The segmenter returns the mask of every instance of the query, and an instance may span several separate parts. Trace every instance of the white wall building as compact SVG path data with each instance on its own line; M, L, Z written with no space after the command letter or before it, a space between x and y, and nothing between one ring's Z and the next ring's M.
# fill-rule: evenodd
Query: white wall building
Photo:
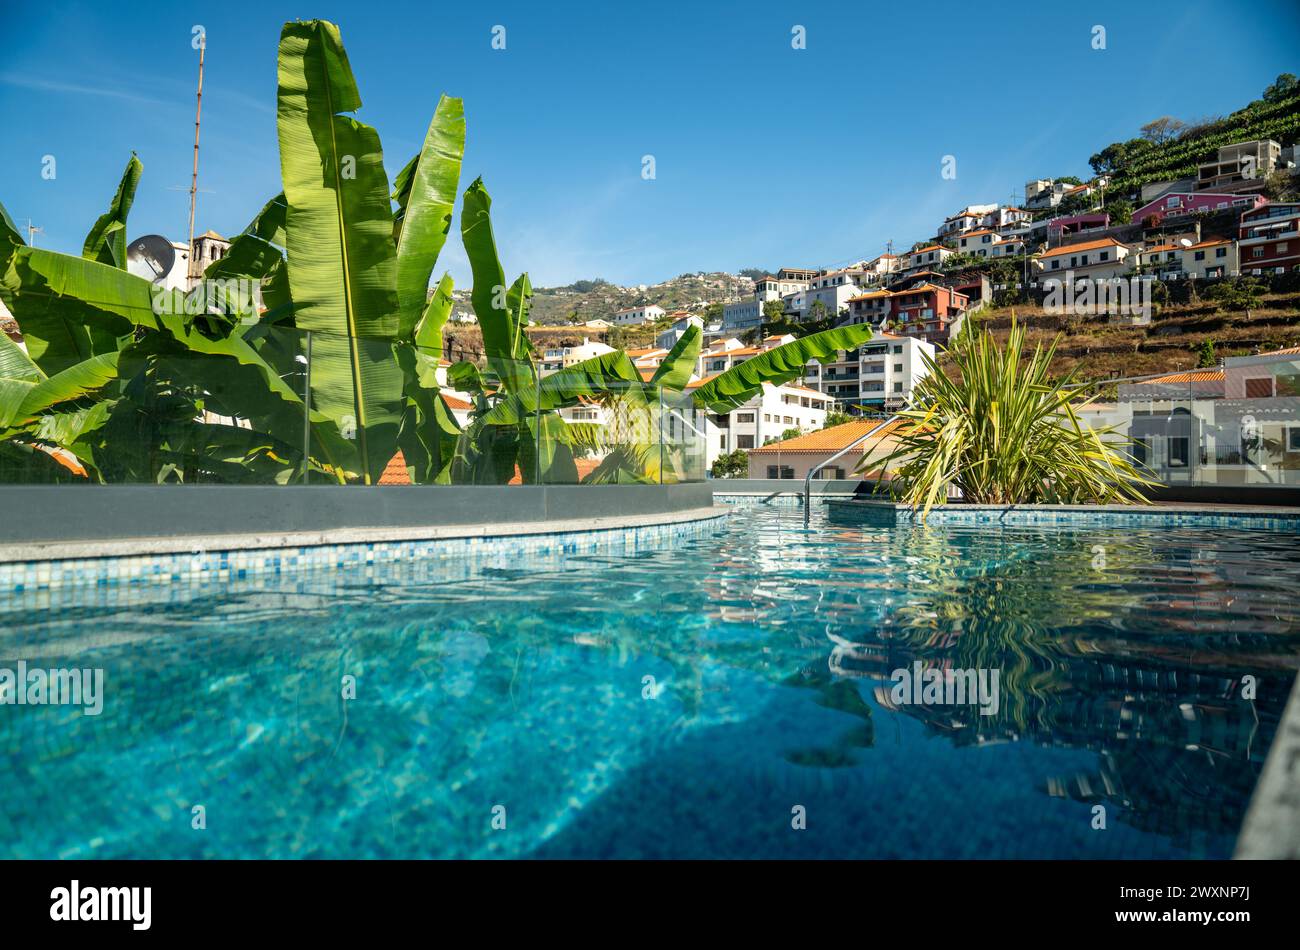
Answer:
M643 306L625 309L617 311L612 318L614 325L642 325L654 322L665 315L666 311L658 305L651 304Z
M877 331L870 340L854 351L836 353L836 358L821 365L810 363L804 381L835 400L840 411L857 412L860 407L870 410L892 410L907 404L916 385L927 373L921 354L935 358L935 345L919 338Z
M579 362L614 351L613 347L584 338L582 344L578 346L548 349L544 353L539 366L539 372L544 375L554 372Z

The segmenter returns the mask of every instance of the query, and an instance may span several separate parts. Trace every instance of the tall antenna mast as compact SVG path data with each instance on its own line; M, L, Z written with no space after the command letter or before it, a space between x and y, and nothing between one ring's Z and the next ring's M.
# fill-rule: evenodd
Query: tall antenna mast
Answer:
M195 274L194 249L194 228L197 194L197 179L199 163L199 140L205 47L206 43L206 30L199 33L199 62L194 149L192 183L190 191L190 205L188 235L188 259L187 276L192 278Z
M28 245L34 247L34 239L36 233L43 233L43 228L34 226L33 227L32 220L28 217L26 229L28 233Z

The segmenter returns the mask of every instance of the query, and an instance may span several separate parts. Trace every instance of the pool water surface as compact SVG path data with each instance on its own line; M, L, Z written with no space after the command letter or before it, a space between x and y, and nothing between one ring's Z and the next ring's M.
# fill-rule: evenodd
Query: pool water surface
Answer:
M739 510L685 544L627 552L315 570L229 581L23 592L0 598L0 668L102 668L104 710L94 717L73 706L0 704L0 855L7 857L456 857L1227 858L1300 662L1300 545L1292 533L1228 529L853 525L762 506ZM905 697L895 676L944 669L996 677L996 704Z

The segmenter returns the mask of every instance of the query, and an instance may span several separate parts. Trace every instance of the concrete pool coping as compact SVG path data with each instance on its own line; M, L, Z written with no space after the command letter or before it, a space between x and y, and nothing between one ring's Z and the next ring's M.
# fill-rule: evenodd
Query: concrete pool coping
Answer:
M1284 710L1238 837L1234 859L1300 860L1300 675L1292 686L1288 703Z
M411 541L430 542L481 538L500 539L553 535L584 534L683 524L716 519L731 514L731 509L718 505L651 514L502 523L342 528L311 531L177 535L173 536L0 544L0 563L104 559L170 554L207 553L397 543Z

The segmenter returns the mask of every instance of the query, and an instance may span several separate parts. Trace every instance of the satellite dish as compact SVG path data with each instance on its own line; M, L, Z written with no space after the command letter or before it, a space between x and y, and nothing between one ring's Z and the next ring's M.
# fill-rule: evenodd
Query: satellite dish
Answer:
M1193 243L1190 239L1184 238L1179 240L1179 244L1185 248L1189 248L1193 246Z
M146 235L138 238L129 245L127 251L127 268L128 272L157 284L163 283L175 263L176 252L171 242L161 235Z

